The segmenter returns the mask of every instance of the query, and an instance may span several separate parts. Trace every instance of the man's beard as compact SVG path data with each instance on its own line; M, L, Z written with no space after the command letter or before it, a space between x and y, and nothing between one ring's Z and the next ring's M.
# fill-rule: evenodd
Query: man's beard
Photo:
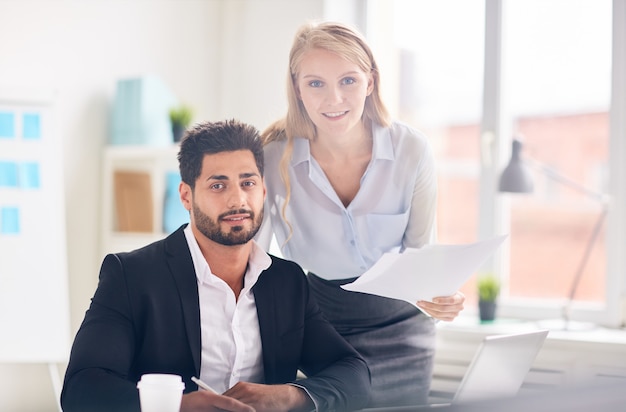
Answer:
M200 210L194 202L192 204L192 210L197 228L206 237L217 243L228 246L241 245L246 243L253 239L260 228L263 216L263 210L262 208L257 218L253 211L243 209L235 210L219 215L217 221L214 220ZM246 231L243 226L232 226L228 233L222 231L219 223L221 219L234 214L249 214L252 223L252 227Z

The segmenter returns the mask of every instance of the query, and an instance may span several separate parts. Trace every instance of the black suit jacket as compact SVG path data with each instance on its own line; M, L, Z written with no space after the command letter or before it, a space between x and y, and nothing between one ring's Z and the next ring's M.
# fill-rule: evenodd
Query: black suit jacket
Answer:
M102 264L98 286L73 345L61 395L63 411L140 411L136 382L146 373L168 373L181 375L185 383L185 392L196 391L197 387L189 378L199 376L201 357L200 315L197 280L190 252L183 231L183 226L166 238L132 252L107 255ZM323 317L309 290L305 275L297 264L272 256L272 265L261 274L253 289L259 319L266 384L295 382L298 368L308 377L296 382L307 389L322 410L353 410L366 406L370 384L369 370L365 362Z

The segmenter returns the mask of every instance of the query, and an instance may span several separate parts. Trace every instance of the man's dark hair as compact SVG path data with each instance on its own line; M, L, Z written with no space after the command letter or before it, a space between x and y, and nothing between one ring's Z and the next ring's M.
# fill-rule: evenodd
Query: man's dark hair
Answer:
M253 126L232 119L223 121L198 123L186 131L181 141L178 157L181 179L193 189L196 181L201 173L203 160L205 155L238 150L250 150L254 157L261 176L263 176L264 168L263 145L258 130Z

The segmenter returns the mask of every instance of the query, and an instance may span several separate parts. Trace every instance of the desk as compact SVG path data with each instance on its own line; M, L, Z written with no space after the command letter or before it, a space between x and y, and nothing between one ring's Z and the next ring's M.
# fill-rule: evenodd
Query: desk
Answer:
M613 383L612 384L591 386L587 385L563 388L547 392L532 394L521 394L513 398L491 399L487 400L441 406L424 406L387 408L365 409L361 412L390 412L421 411L444 412L499 412L503 411L510 412L582 412L595 411L599 412L623 410L626 403L626 392L623 384Z

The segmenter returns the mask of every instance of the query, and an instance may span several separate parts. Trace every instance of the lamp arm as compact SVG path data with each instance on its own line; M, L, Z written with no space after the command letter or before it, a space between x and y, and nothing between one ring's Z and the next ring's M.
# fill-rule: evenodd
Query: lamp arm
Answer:
M571 305L573 301L579 285L584 269L589 258L594 245L596 241L608 212L608 208L606 204L603 204L602 213L598 216L591 235L582 258L579 264L574 278L572 282L566 303L563 309L563 316L567 329L567 323L569 322L571 314Z
M607 195L592 190L582 185L558 172L554 169L546 165L531 158L526 158L525 160L527 164L538 170L547 177L555 181L571 188L594 199L602 204L606 204L608 201Z
M583 274L592 251L608 213L609 205L609 196L605 194L592 190L565 176L554 169L534 159L526 159L527 164L540 171L543 175L580 193L600 203L602 207L601 213L596 220L582 257L578 265L567 296L565 303L562 309L562 316L564 323L564 329L567 331L571 317L571 308Z

